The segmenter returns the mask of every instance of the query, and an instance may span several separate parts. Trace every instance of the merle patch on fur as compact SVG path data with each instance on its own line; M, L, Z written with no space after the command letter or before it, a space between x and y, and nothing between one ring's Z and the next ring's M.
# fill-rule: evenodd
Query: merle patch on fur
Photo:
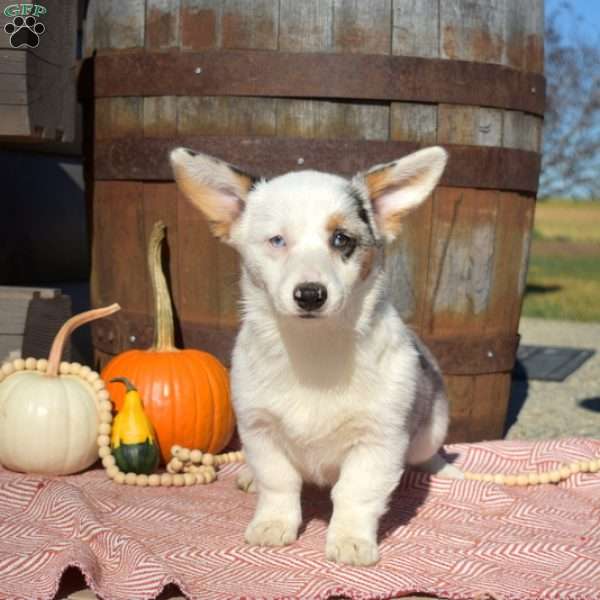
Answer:
M371 237L374 241L376 238L368 213L365 207L365 200L362 195L360 191L355 188L352 184L349 184L347 192L349 196L353 199L357 207L358 211L358 215L359 219L367 225Z

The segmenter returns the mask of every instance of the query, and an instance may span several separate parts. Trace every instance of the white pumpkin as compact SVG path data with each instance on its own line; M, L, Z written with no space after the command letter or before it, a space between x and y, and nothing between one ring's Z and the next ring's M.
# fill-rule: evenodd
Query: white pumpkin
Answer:
M34 473L55 474L59 475L73 473L89 467L97 459L98 411L95 398L95 391L85 382L74 376L49 377L37 371L21 371L8 378L0 387L0 462L9 469Z
M51 350L48 360L20 359L4 365L0 371L0 463L7 468L18 471L51 475L71 474L82 470L94 463L98 456L97 446L100 402L108 397L104 383L94 371L77 363L59 363L65 341L73 330L81 324L116 312L120 307L116 304L109 307L88 311L74 317L65 323L57 335Z

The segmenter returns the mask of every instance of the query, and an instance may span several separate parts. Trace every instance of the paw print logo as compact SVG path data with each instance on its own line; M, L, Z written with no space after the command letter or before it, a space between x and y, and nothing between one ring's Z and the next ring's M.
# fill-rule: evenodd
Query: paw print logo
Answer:
M18 16L4 26L4 31L10 35L10 45L14 48L18 48L22 46L26 46L31 48L35 48L39 45L40 37L45 31L45 26L34 17L30 15L25 18Z

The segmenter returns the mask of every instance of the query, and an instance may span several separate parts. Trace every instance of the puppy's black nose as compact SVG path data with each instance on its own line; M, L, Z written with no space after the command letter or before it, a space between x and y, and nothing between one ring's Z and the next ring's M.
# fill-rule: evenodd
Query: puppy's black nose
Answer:
M327 291L326 287L319 283L302 283L295 287L293 294L295 302L303 309L307 311L312 311L321 307L325 302L327 298Z

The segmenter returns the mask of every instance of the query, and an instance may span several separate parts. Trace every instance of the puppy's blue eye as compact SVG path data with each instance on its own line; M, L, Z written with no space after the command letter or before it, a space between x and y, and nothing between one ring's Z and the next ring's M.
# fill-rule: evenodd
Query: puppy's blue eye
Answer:
M277 248L281 248L286 246L286 243L284 239L281 235L277 235L270 238L269 242L273 247Z
M331 244L334 248L343 249L347 247L352 241L350 237L339 231L335 231L331 239Z

